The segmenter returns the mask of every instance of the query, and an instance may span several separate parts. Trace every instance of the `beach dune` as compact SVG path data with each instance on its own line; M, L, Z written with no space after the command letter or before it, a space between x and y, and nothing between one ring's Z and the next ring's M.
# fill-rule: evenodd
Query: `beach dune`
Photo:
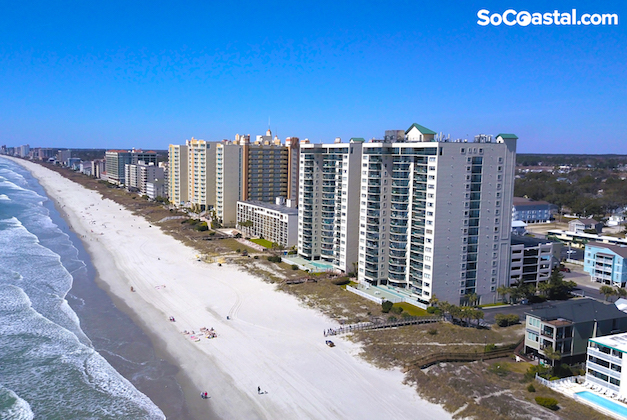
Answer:
M181 383L192 411L199 418L250 419L354 419L395 418L445 419L451 417L443 408L420 399L415 389L402 384L403 375L400 371L378 369L357 357L359 346L341 337L334 338L335 348L326 346L323 330L339 326L334 321L303 305L294 297L275 290L274 286L240 270L235 266L211 264L197 261L196 252L120 206L42 166L24 161L17 161L36 177L83 242L106 289L132 311L132 315L153 339L154 345L167 355L182 371ZM200 393L207 391L209 399L200 399Z

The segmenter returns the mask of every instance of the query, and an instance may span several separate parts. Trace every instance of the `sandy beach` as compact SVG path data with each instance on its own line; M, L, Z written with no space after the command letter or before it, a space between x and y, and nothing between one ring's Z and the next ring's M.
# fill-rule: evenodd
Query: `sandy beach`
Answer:
M399 370L379 370L357 357L359 346L341 337L334 337L335 348L326 347L323 330L339 326L335 322L311 309L304 307L292 296L276 291L274 286L240 270L235 266L211 264L197 261L195 250L184 245L115 203L39 165L20 160L14 160L29 170L40 182L50 197L57 201L60 211L83 242L106 289L132 311L132 315L153 339L153 344L182 370L181 383L191 410L197 418L254 419L369 419L389 417L401 419L444 419L452 417L442 407L421 400L414 389L402 384L403 375ZM209 399L200 399L201 391L207 391ZM212 328L217 337L209 338Z

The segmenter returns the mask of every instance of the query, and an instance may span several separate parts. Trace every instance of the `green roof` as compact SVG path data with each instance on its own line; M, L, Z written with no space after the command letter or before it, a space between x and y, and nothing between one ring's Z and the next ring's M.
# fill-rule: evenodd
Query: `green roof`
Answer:
M502 137L504 139L518 139L518 137L514 134L501 133L496 136L497 138Z
M356 142L361 143L365 142L365 139L363 138L351 138L350 141L352 142Z
M423 134L428 134L433 135L437 134L437 133L427 128L416 123L413 123L405 132L406 135L411 129L415 127L416 128Z

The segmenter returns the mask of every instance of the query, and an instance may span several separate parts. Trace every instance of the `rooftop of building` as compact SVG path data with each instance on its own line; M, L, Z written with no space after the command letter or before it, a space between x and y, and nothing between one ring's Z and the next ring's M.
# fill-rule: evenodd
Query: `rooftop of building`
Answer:
M412 128L416 128L420 133L425 134L433 135L437 134L437 133L427 128L416 123L413 123L405 132L406 135Z
M526 247L536 247L542 244L552 243L552 241L546 239L542 239L536 238L529 236L524 236L513 234L511 236L511 245L523 245Z
M592 247L607 249L624 258L627 258L627 246L625 245L617 245L602 243L588 243L587 246Z
M523 197L513 197L513 205L516 206L528 206L545 205L549 205L551 204L545 201L538 201Z
M601 302L588 298L582 298L559 302L553 302L532 308L530 311L525 312L526 315L537 317L544 321L566 320L575 323L579 323L590 322L595 320L600 321L622 318L627 318L627 314L619 310L614 304Z
M238 201L238 203L244 203L280 212L285 214L292 215L298 215L298 209L272 203L263 202L255 200L248 200L244 201Z
M599 344L615 349L624 353L627 352L627 333L620 333L617 334L600 337L591 338L590 341Z
M590 218L579 218L581 219L577 219L570 222L568 223L573 223L579 222L585 225L587 225L598 224L599 222L594 219Z

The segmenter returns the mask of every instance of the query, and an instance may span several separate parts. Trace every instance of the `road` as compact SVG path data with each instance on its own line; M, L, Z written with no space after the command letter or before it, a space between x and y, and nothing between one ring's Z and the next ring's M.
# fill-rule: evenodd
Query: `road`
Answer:
M605 296L598 291L602 284L590 281L590 274L583 271L583 266L567 263L565 265L571 269L571 273L563 272L564 280L573 281L578 284L578 288L574 290L574 294L582 294L583 296L592 298L601 301L606 301ZM495 324L494 316L498 313L513 314L519 315L523 322L525 317L524 313L534 308L547 304L547 302L538 304L530 305L515 304L515 305L483 308L485 319L486 323ZM580 250L583 259L583 250Z

